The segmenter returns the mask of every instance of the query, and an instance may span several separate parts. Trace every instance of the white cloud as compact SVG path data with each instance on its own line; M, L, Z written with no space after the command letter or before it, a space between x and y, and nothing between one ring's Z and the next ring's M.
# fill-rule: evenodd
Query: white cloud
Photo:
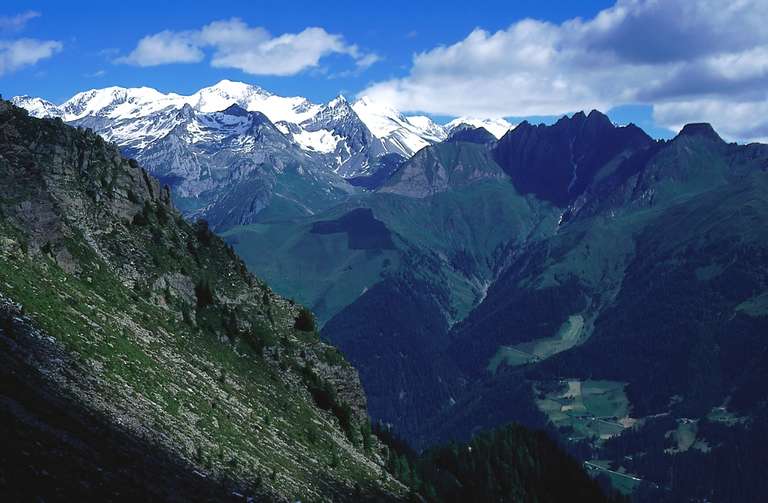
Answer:
M33 39L20 39L11 41L0 41L0 75L12 72L24 67L33 65L39 61L50 57L61 50L63 46L60 42L54 41L44 41Z
M380 56L374 53L370 53L360 57L356 61L356 66L360 69L365 69L382 60Z
M591 108L607 109L622 104L649 104L654 106L655 116L662 125L673 128L690 121L709 120L729 138L740 139L765 138L754 134L768 129L768 114L746 113L751 108L757 112L768 106L768 32L763 25L768 16L768 2L764 0L735 0L725 3L719 0L618 0L614 6L589 19L572 19L559 24L527 19L494 33L477 28L461 41L414 55L412 66L406 77L373 84L361 93L400 109L444 115L500 116L551 115Z
M136 47L128 56L117 58L114 62L146 67L174 63L192 63L201 61L204 55L197 44L197 35L192 32L179 32L164 31L159 33L142 38Z
M23 29L30 20L40 16L40 13L35 11L28 11L12 16L0 16L0 31L19 31Z
M272 75L283 76L294 75L306 69L317 67L323 57L333 54L342 54L351 57L359 67L369 66L375 62L376 55L361 52L357 46L347 43L341 35L331 34L319 27L309 27L298 33L273 36L263 28L249 26L240 19L234 18L210 23L199 30L177 32L165 31L142 38L135 49L128 55L115 60L115 62L144 66L153 66L171 63L190 63L202 61L205 56L203 49L212 48L211 66L223 68L235 68L254 75Z
M42 60L50 57L62 50L63 45L60 41L41 40L30 38L19 38L17 39L0 39L0 76L16 71L27 66L31 66ZM6 17L0 17L0 31L22 31L30 20L40 16L39 12L29 11L14 16Z

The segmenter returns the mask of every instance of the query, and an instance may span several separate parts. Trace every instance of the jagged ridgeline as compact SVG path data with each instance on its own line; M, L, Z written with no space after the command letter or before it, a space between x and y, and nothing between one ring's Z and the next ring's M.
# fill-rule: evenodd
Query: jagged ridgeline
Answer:
M243 494L272 499L333 500L401 497L407 490L384 471L380 445L370 433L365 398L356 372L335 349L319 341L311 313L272 292L267 285L252 276L227 244L211 233L205 223L189 224L172 205L168 190L96 134L66 126L60 119L31 119L25 111L0 100L0 296L0 445L0 492L14 500L35 497L51 500L98 496L103 499L222 500Z

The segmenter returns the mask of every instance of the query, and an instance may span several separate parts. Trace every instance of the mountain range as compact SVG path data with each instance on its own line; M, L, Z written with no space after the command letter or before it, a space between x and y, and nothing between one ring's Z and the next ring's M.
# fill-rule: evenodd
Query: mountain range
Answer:
M615 495L607 496L578 463L544 433L513 425L487 433L457 451L455 444L417 455L382 426L371 427L358 374L337 349L320 339L312 312L278 294L249 272L230 246L212 232L205 221L188 222L173 205L170 190L132 159L122 158L117 147L93 132L68 126L57 119L32 119L26 111L0 99L0 174L6 182L0 189L0 442L0 493L7 501L45 500L156 501L425 501L439 503L477 497L490 500L515 499L555 502L571 497L599 503L624 501ZM218 120L270 136L275 132L263 114L230 107ZM315 233L330 235L373 218L363 210L340 222L317 223ZM361 248L392 245L368 230L352 245Z
M725 143L709 124L687 124L673 140L655 140L635 125L617 126L599 111L565 116L550 126L523 122L515 127L465 118L441 127L422 117L408 117L363 98L351 104L340 97L323 106L237 86L238 92L204 89L189 98L143 90L152 100L128 99L97 109L111 99L74 99L58 107L29 97L14 99L37 115L47 114L101 133L170 187L175 202L187 218L204 217L251 269L281 294L312 308L324 339L338 347L359 371L371 416L421 450L445 441L468 440L481 431L514 421L548 431L585 462L588 470L642 501L756 501L768 493L755 468L762 465L768 414L763 386L768 349L761 335L768 327L766 260L768 256L768 146Z
M254 85L224 80L188 96L171 93L165 94L150 88L127 88L113 87L80 92L59 106L40 98L25 96L14 97L11 101L39 118L60 118L69 123L91 128L130 153L142 150L169 134L178 123L169 112L181 110L188 106L196 113L205 114L224 111L234 104L248 111L261 112L273 122L284 135L304 152L322 157L332 170L347 178L371 173L373 168L370 164L383 154L394 153L407 158L425 146L441 141L456 127L469 125L473 127L484 126L498 138L513 126L502 119L485 120L470 118L458 118L441 127L426 116L405 116L396 110L363 97L350 104L342 95L325 104L315 104L303 97L280 97Z
M654 140L634 125L616 126L604 115L596 111L564 117L550 126L522 123L497 140L481 129L458 130L443 142L426 147L391 171L374 190L355 195L315 215L230 228L222 234L250 265L281 291L313 307L323 325L322 335L340 348L360 371L372 417L390 424L416 447L470 436L513 419L534 427L550 427L599 473L652 502L706 498L724 502L758 498L766 489L748 482L758 475L750 470L702 480L696 473L717 473L741 456L759 460L762 443L755 440L766 425L765 393L756 385L763 377L768 347L760 336L768 327L765 307L768 205L768 146L727 144L708 124L689 124L671 141Z

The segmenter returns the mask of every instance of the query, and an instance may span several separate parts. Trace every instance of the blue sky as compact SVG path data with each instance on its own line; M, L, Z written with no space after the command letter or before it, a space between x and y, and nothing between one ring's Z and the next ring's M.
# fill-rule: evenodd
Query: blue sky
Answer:
M717 9L715 0L673 0L563 1L547 0L465 1L311 2L300 1L150 2L11 1L0 5L0 93L7 97L19 94L37 95L58 103L81 90L110 86L150 86L165 92L190 93L225 78L255 83L277 94L306 96L314 101L326 101L341 93L351 97L363 92L405 111L422 111L439 118L461 115L496 115L510 117L550 117L592 107L604 110L617 122L634 122L656 136L667 136L682 123L695 120L713 121L727 137L741 140L768 138L768 122L749 115L768 108L766 96L768 42L758 22L766 10L765 0L745 0L742 10ZM13 58L9 48L23 40L45 45L48 57ZM260 44L262 53L249 55L247 45ZM734 70L738 63L747 60L752 70ZM276 42L288 42L282 53L271 49ZM236 32L247 42L232 42L227 35Z

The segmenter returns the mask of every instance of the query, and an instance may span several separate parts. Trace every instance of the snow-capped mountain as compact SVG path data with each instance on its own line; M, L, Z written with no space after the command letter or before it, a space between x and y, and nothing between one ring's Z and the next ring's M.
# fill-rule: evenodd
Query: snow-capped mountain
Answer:
M302 97L282 97L250 84L225 80L189 95L166 93L147 87L132 88L112 87L81 92L59 105L35 97L19 96L11 100L37 117L58 117L73 125L90 128L108 140L119 145L125 154L135 158L172 188L178 204L190 216L205 216L214 226L233 225L250 221L279 198L282 211L312 213L357 189L343 180L371 177L380 169L379 178L392 171L392 167L427 146L445 140L450 130L462 124L481 124L498 137L510 126L506 121L478 121L474 119L458 119L444 128L425 116L405 116L396 110L363 97L351 103L341 95L325 104L315 104Z
M374 136L383 142L387 153L397 153L407 158L428 145L442 141L447 136L444 130L429 119L423 116L416 116L412 122L399 112L385 105L373 101L369 98L364 96L359 99L352 105L353 109L370 130Z
M333 144L333 149L325 149L327 163L335 167L335 171L346 178L368 173L375 159L387 152L384 142L373 135L371 131L354 110L352 105L343 96L339 96L323 107L317 114L301 123L302 136L324 134L330 135L336 140ZM302 140L294 134L294 137L300 144Z
M59 106L41 98L23 95L14 97L11 100L13 104L27 110L32 117L45 118L53 118L62 116L62 112Z
M446 138L443 129L425 117L406 118L396 111L363 98L350 105L342 96L324 105L313 103L302 97L282 97L250 84L224 80L213 86L204 88L191 95L165 94L149 87L131 88L111 87L80 92L59 106L41 99L24 96L13 98L14 104L26 108L32 115L40 117L59 117L67 122L94 129L107 139L132 150L145 148L169 133L177 125L168 119L176 116L172 112L187 106L198 112L210 113L224 110L232 104L236 104L246 110L262 112L287 136L308 153L321 155L331 168L343 176L367 175L377 157L391 152L408 157L425 146Z
M342 178L302 150L261 112L250 112L234 103L222 112L199 112L187 104L180 110L167 109L169 114L175 114L177 125L169 134L136 152L137 159L162 181L173 188L176 201L189 216L205 216L213 227L218 229L255 222L264 210L277 203L281 211L297 214L311 214L339 201L354 190Z
M464 127L480 128L481 127L485 129L498 139L515 126L502 118L496 119L483 119L468 117L459 117L445 124L444 129L448 135L455 130Z

